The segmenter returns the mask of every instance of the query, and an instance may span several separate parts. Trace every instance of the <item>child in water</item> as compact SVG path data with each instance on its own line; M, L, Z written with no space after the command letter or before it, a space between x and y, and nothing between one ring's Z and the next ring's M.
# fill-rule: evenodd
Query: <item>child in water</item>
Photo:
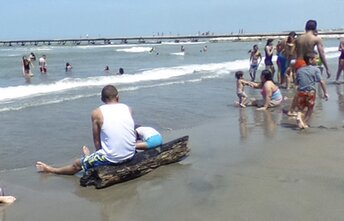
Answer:
M252 87L252 83L251 82L244 79L243 75L244 75L243 71L238 71L235 73L235 77L237 78L236 84L237 90L237 95L239 99L238 103L240 107L246 107L245 103L246 103L248 97L247 96L244 90L244 87L247 85Z

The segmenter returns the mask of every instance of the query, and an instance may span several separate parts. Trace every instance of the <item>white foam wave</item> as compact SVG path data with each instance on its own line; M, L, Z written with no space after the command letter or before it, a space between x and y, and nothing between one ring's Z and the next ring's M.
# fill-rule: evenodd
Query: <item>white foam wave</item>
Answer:
M15 100L25 98L30 98L49 94L62 92L75 89L88 87L101 86L108 84L125 85L141 84L159 81L159 83L175 78L179 78L185 76L194 76L194 78L200 78L203 76L213 76L218 77L225 74L229 74L236 70L248 70L248 60L246 59L228 62L219 63L199 64L158 68L146 70L133 74L129 74L114 76L103 76L83 78L66 78L51 84L29 85L13 86L0 88L0 101L3 103L7 101Z
M152 50L152 48L150 47L133 47L129 48L117 49L116 51L122 52L137 53L148 52Z
M201 44L205 44L208 42L202 41L197 42L193 42L187 41L189 42L185 42L181 41L183 42L162 42L161 45L194 45Z
M325 47L324 49L325 53L336 52L338 52L338 47Z
M183 56L185 55L185 52L178 52L174 53L171 53L172 55Z

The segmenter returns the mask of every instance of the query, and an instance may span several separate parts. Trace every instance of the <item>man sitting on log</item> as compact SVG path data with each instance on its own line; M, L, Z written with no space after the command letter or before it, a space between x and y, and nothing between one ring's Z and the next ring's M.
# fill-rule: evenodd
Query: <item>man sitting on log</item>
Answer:
M91 154L87 147L83 147L83 150L85 157L78 159L72 164L60 167L53 167L42 162L38 161L36 164L38 171L43 172L68 175L73 175L83 169L85 171L91 168L99 166L108 165L121 164L129 161L133 158L135 151L136 134L134 128L134 121L132 117L132 113L131 108L124 104L120 103L117 89L111 85L106 85L101 92L101 100L105 103L93 111L92 116L92 126L94 145L96 150L97 151Z

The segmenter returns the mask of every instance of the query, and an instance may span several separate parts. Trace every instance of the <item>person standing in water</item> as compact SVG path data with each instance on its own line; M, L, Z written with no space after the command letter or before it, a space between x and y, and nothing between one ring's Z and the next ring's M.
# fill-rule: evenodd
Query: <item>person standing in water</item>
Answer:
M22 62L23 76L27 78L29 78L33 76L33 74L31 70L32 64L30 60L24 56L22 58Z
M342 39L341 39L338 50L339 52L340 50L340 54L338 62L338 67L337 71L336 82L339 83L339 79L341 74L344 70L344 38Z
M249 58L250 63L250 67L249 72L251 79L251 81L255 81L256 76L256 72L259 66L262 59L262 57L258 47L259 46L255 44L253 47L253 49L249 51L250 55L250 60Z
M272 74L272 78L274 78L275 69L272 60L274 49L273 43L273 39L268 39L264 51L265 49L265 59L264 61L265 65L265 69L270 70Z
M39 60L40 72L44 74L47 73L47 68L46 55L42 55Z

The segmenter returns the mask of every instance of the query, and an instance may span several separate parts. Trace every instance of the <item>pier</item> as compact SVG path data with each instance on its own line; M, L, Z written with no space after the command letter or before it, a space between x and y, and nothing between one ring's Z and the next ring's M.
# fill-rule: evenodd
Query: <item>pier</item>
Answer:
M249 34L242 34L204 35L187 35L181 36L177 35L169 36L156 36L134 37L125 37L103 38L79 38L57 39L50 39L28 40L12 40L0 41L0 46L10 47L27 46L33 46L56 45L60 46L95 45L123 44L159 44L163 42L174 42L176 43L189 42L210 41L208 42L231 41L250 41L265 40L269 38L276 39L280 39L285 38L288 34L288 32L282 32L280 33L271 33ZM344 30L339 31L319 31L318 35L325 39L326 38L344 38ZM304 32L297 32L297 34L301 34Z

